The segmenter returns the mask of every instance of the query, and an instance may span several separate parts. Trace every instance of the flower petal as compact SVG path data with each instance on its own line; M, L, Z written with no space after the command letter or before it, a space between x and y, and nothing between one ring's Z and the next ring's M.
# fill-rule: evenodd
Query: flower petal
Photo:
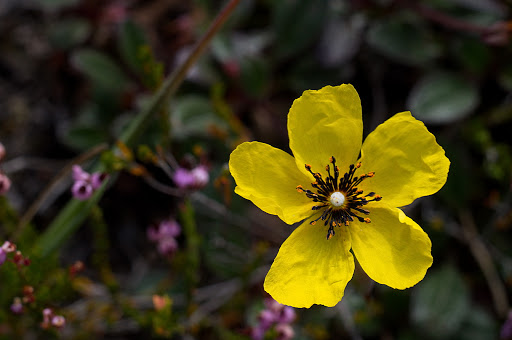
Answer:
M290 141L290 147L293 153L298 167L303 173L307 174L304 165L311 164L313 172L321 172L329 162L331 155L335 157L342 173L348 170L348 166L354 163L359 155L362 141L362 122L361 105L359 97L352 85L344 84L336 87L327 86L317 91L311 90L305 91L300 98L295 100L289 112L288 119L288 130Z
M446 182L450 163L442 147L438 145L434 136L427 129L423 123L411 116L410 112L403 112L395 115L379 126L367 137L362 147L361 154L362 165L359 174L375 171L375 177L364 180L359 187L366 192L372 191L383 197L383 202L390 206L399 207L409 204L416 198L433 194L439 190Z
M336 228L336 234L328 241L326 237L328 228L319 223L313 226L307 220L294 231L282 245L265 279L264 288L275 300L283 304L299 308L304 307L308 308L313 304L319 304L331 307L337 304L343 296L345 288L354 271L354 261L350 249L350 235L346 229Z
M251 201L262 210L270 214L278 215L284 222L291 224L302 220L312 215L313 202L304 194L297 192L296 186L310 182L297 168L293 157L283 151L264 143L256 142L246 142L238 146L231 154L229 164L230 171L236 182L235 193Z
M404 289L414 285L424 278L426 272L433 262L431 254L431 242L427 234L413 220L408 217L398 208L390 208L383 204L372 203L366 207L370 212L371 223L367 224L357 223L351 224L349 228L352 240L352 249L363 270L376 282L398 289Z

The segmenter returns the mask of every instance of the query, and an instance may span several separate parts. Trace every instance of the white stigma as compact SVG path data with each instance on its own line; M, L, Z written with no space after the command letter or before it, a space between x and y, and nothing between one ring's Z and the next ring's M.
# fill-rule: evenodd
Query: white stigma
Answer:
M335 207L339 207L343 205L345 201L345 197L341 192L337 191L333 193L332 193L329 199L331 204Z

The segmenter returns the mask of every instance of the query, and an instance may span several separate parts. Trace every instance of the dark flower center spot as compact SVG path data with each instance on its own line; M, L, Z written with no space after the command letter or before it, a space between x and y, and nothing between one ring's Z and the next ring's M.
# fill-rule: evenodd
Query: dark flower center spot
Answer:
M319 204L312 207L312 210L323 210L323 213L316 219L309 223L314 226L318 220L324 221L324 225L329 227L327 234L327 240L331 239L335 235L334 227L347 226L356 219L360 222L370 223L371 221L369 217L363 218L357 214L369 215L371 213L362 207L372 201L380 201L382 197L371 192L363 196L363 190L356 188L364 179L375 176L375 172L371 172L358 176L354 176L356 170L360 168L361 163L354 164L350 165L348 172L341 176L335 158L331 156L330 160L333 170L331 175L331 165L326 166L327 177L324 179L321 174L317 172L313 172L310 165L306 164L305 168L311 173L315 180L311 185L316 192L304 188L300 185L296 187L297 191L307 194L306 196Z

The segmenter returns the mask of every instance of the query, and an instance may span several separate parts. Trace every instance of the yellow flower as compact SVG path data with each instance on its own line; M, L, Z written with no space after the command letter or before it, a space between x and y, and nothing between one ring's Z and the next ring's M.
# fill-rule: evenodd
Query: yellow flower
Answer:
M354 273L353 253L364 270L374 281L398 289L408 288L422 280L432 263L431 242L427 234L398 208L409 204L416 198L436 193L446 182L450 162L432 134L408 112L398 113L379 126L362 142L363 127L360 98L352 85L345 84L337 87L328 86L316 91L308 90L292 104L288 117L288 130L291 150L294 156L261 142L247 142L240 145L232 152L229 163L230 171L236 182L235 192L253 203L267 213L276 215L289 225L305 219L283 243L265 279L264 288L277 302L296 307L310 307L313 303L332 307L342 299L346 285Z

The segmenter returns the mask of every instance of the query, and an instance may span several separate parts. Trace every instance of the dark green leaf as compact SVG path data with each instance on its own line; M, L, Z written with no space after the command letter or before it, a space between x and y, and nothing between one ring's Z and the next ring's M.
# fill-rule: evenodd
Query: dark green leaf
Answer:
M409 96L407 106L412 112L414 116L428 123L450 123L462 119L471 113L477 107L479 100L478 92L475 86L464 79L456 75L447 73L435 73L426 76L417 83L412 90Z
M139 73L144 65L141 65L139 56L142 51L141 48L147 44L147 40L145 36L144 31L131 20L126 20L120 25L118 45L119 51L124 61L133 71Z
M55 22L49 29L49 39L52 44L57 47L64 49L68 49L82 43L86 40L90 33L91 29L89 23L85 20L77 18L73 18Z
M410 23L405 20L396 17L391 20L376 22L372 25L368 32L367 38L368 44L376 50L390 58L400 62L412 65L422 65L430 62L441 54L441 49L439 45L425 29L415 24Z
M75 67L89 77L93 83L104 91L119 92L126 88L128 81L126 76L116 63L109 57L104 54L94 50L88 49L82 49L75 52L72 57L72 62Z
M294 55L304 49L312 43L317 40L324 25L324 18L327 14L328 8L328 1L304 0L289 0L285 1L276 1L274 6L273 27L276 37L275 46L278 57L288 57Z
M427 273L426 277L417 287L412 296L411 305L411 317L414 324L423 332L427 332L430 337L437 338L449 338L459 330L469 311L470 304L468 288L459 273L453 266L448 265L437 271Z

